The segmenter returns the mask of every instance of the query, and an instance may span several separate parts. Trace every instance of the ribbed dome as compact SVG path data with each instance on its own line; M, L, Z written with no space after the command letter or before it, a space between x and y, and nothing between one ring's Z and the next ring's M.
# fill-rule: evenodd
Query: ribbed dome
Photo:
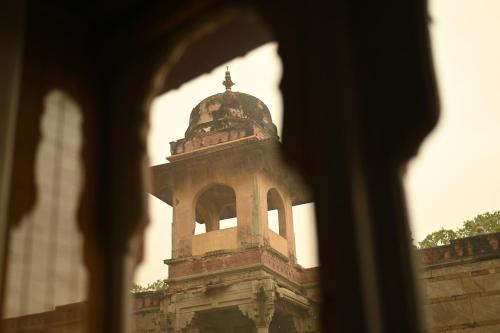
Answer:
M206 98L199 103L192 111L190 117L189 126L185 134L186 138L192 136L222 129L228 128L245 123L255 123L260 126L267 132L272 135L277 135L277 131L276 127L273 123L269 110L265 104L256 97L243 93L228 90L223 93L216 94Z

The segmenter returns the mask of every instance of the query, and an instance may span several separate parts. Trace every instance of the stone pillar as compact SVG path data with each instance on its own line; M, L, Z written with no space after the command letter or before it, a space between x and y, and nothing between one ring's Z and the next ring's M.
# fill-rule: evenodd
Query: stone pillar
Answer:
M284 216L286 227L286 237L288 246L289 258L294 265L296 262L295 238L293 224L293 218L292 203L289 193L285 194L283 199L284 203Z
M245 174L240 174L238 183L235 185L238 225L238 241L240 249L253 245L262 245L262 232L259 225L260 219L258 215L259 208L258 193L257 194L258 184L257 179L254 173L249 173Z
M220 212L215 208L217 207L206 207L205 216L204 214L205 222L205 226L206 232L217 231L215 230L220 230Z
M176 258L190 256L192 255L192 237L194 232L195 214L192 203L192 193L184 190L180 190L174 195L173 202L173 214L172 237L172 258Z

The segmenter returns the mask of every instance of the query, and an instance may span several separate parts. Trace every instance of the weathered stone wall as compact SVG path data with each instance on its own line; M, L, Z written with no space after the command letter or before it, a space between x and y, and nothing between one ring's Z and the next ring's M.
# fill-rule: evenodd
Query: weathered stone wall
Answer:
M449 245L423 250L421 252L424 268L422 275L422 288L424 293L425 315L429 332L500 332L500 252L499 247L500 233L480 235L460 240L454 241Z
M460 240L454 241L450 245L427 249L418 251L423 263L423 270L421 276L425 315L429 332L437 332L500 333L500 232L475 236ZM213 268L221 269L225 267L225 259L246 263L260 262L278 272L289 281L294 281L305 289L305 294L308 299L319 301L320 295L318 288L318 268L305 269L290 265L277 255L261 249L254 249L254 251L245 251L222 258L214 256ZM39 332L44 327L56 327L67 332L81 332L82 302L58 307L53 311L21 317L7 319L2 322L9 332ZM166 333L166 317L160 304L165 297L165 292L134 293L133 317L134 333ZM184 269L189 269L197 273L212 273L208 266L197 272L198 266L187 265ZM240 273L248 278L248 273ZM227 267L235 267L232 263ZM178 263L182 266L187 263Z
M52 332L56 333L60 332L71 333L84 333L83 325L85 302L79 302L55 307L55 310L39 313L31 314L19 317L3 319L0 327L2 332L13 333L29 333Z
M133 324L135 328L131 332L140 333L162 333L166 332L165 325L162 321L162 316L160 312L159 307L157 310L151 311L139 311L134 313Z
M162 333L166 332L165 327L164 317L161 312L160 307L160 302L163 297L164 293L162 290L157 292L147 292L135 293L133 296L134 301L133 320L132 318L133 326L133 332L138 333Z

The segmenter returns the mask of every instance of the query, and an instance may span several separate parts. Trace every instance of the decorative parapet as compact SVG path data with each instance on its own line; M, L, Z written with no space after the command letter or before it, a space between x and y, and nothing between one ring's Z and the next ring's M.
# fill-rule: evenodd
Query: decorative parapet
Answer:
M253 138L257 140L264 140L272 137L260 126L253 122L246 121L239 124L234 124L229 128L223 128L216 131L212 131L194 136L177 140L177 141L170 142L170 146L171 156L168 160L175 160L177 155L187 154L196 151L217 145L224 144L229 142L241 140L247 138ZM215 127L219 123L225 123L223 122L214 122Z
M238 247L238 230L235 226L231 228L221 229L197 235L192 235L192 252L193 256L203 255L204 254L222 250L236 250Z
M153 291L139 292L133 293L133 308L135 312L140 311L158 309L160 306L161 299L164 297L165 291L162 290L158 291Z
M495 233L482 234L461 239L454 240L448 245L441 246L418 250L422 263L426 268L438 265L444 265L469 260L483 260L495 257L500 257L500 232Z
M242 250L219 252L221 253L209 253L201 256L175 259L165 260L165 262L169 267L169 275L170 279L182 278L192 276L197 276L205 274L213 274L230 269L244 268L256 265L262 265L283 276L297 284L301 284L305 280L303 276L307 271L307 282L312 283L311 279L314 275L313 271L306 270L298 265L292 264L289 259L270 247L255 247Z

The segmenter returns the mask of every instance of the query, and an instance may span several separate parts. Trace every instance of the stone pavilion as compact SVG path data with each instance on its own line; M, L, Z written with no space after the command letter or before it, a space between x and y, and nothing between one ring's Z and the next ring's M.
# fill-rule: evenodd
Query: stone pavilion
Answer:
M233 83L229 71L225 71L224 92L205 98L192 111L185 137L170 143L171 155L168 163L153 167L153 194L173 208L172 241L172 258L165 261L169 268L169 288L160 305L166 320L167 332L288 332L316 332L318 293L316 269L305 269L297 264L293 223L292 206L312 202L311 197L295 173L284 164L280 156L280 141L267 106L256 97L232 90ZM268 211L278 210L279 232L272 231L268 225ZM221 220L236 219L236 227L221 229ZM204 224L206 233L195 234L195 223Z

